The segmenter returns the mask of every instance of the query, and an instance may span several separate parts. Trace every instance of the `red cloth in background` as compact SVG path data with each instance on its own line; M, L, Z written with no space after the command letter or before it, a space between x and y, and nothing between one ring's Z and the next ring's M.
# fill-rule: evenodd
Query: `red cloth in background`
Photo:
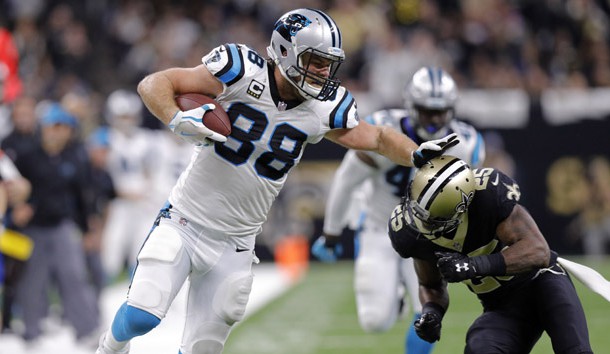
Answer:
M7 30L3 28L0 28L0 81L3 81L4 89L4 97L0 97L0 102L8 103L12 101L21 93L22 85L18 75L19 53L12 39L11 33Z

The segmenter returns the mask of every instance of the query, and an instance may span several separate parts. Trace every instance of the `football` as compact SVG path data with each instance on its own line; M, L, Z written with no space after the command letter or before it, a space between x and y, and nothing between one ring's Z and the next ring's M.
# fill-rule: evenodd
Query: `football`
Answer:
M194 93L189 93L185 94L179 95L176 98L176 102L179 108L183 111L191 110L206 104L215 104L215 109L205 113L203 117L203 124L208 128L224 136L230 135L231 131L231 123L229 117L219 102L205 95Z

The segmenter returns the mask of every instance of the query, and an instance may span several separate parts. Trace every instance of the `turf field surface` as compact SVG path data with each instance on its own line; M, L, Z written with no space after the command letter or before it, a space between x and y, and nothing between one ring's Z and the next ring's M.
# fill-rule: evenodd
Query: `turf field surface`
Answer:
M357 320L353 289L353 261L344 261L334 264L312 263L303 280L278 298L248 318L234 329L228 340L224 354L248 353L253 354L352 354L403 353L404 333L413 314L410 314L399 322L388 332L377 334L367 334L360 329ZM436 345L434 353L462 353L466 329L480 313L481 308L475 296L463 284L450 284L451 306L443 321L442 340ZM610 327L610 303L575 281L576 286L586 312L593 349L596 353L602 353L610 347L610 337L607 332ZM566 257L572 260L591 266L610 280L610 259L591 263L580 258ZM553 354L548 336L544 335L532 352L536 354Z

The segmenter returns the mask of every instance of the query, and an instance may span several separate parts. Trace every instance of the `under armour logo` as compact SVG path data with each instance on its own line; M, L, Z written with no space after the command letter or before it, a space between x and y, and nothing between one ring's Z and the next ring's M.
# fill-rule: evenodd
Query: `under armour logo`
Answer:
M460 264L455 264L456 270L456 272L469 271L469 263L465 263L467 262Z

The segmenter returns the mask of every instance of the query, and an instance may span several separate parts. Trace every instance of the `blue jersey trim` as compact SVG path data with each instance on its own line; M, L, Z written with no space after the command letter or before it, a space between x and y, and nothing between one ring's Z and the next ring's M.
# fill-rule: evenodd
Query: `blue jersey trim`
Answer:
M330 120L330 124L331 128L347 128L348 114L350 109L355 101L350 93L347 90L346 93L340 102L335 109L331 114Z
M243 76L244 72L244 64L242 56L236 44L226 44L225 47L227 49L228 57L228 62L226 66L220 71L216 75L220 81L224 82L225 84L230 85L239 80Z
M480 158L480 153L483 141L483 137L482 136L478 131L476 137L476 142L475 147L473 151L472 157L471 166L478 166Z

